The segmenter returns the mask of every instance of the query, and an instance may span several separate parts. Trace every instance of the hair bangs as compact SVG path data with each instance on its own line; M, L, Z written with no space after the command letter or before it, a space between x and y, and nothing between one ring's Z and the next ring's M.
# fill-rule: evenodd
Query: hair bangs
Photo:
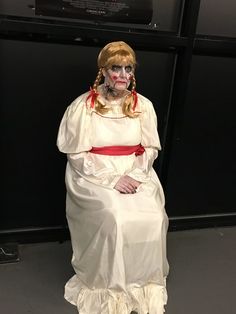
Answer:
M115 53L115 54L110 56L107 60L105 67L110 67L113 65L121 65L119 64L131 65L135 67L136 63L134 56L128 52L124 50L121 50Z

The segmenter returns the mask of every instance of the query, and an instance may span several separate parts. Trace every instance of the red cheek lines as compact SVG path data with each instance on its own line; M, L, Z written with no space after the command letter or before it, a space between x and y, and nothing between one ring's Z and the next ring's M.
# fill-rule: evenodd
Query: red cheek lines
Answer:
M117 75L113 75L112 78L113 81L115 81L119 78L118 77Z
M133 80L133 75L131 73L128 77L128 80L131 81Z

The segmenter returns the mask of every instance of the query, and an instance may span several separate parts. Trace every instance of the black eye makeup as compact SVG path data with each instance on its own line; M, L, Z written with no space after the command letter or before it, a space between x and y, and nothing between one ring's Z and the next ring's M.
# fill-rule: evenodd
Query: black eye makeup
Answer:
M113 72L118 72L122 70L123 66L117 65L113 65L112 64L111 69ZM127 73L128 73L132 72L133 68L131 65L126 66L124 67L126 72Z
M126 72L128 73L132 72L133 68L131 65L129 65L125 67Z
M117 72L121 71L122 67L123 66L116 65L112 65L111 69L113 72Z

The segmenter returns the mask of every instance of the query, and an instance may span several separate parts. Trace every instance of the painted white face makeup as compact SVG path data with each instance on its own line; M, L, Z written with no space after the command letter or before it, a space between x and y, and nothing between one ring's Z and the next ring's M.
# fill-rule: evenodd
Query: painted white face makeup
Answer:
M133 66L129 65L113 65L108 69L104 71L105 81L105 87L116 92L121 92L125 90L129 87L133 74Z

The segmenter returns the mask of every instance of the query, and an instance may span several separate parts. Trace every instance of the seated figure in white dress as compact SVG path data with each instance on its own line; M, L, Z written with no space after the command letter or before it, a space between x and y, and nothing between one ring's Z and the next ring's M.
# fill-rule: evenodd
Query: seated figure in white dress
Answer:
M166 236L168 225L168 220L164 207L164 194L158 178L152 166L160 148L156 116L152 103L146 98L136 92L135 70L136 62L135 53L129 45L121 41L110 43L103 48L98 57L98 74L92 89L76 99L66 110L59 129L57 144L60 151L67 154L66 183L67 193L66 210L73 251L72 264L76 274L65 285L65 298L77 307L80 314L128 314L135 311L141 314L162 314L167 301L166 282L169 267L166 256Z

